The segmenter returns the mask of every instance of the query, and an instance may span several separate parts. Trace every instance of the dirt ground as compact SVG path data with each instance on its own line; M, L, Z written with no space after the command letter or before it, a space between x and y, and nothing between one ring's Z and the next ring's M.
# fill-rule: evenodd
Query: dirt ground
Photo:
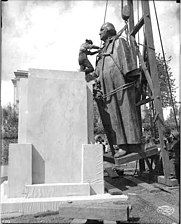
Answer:
M169 209L179 209L179 203L180 199L179 194L180 186L174 187L166 187L157 183L157 191L150 191L141 185L140 184L136 184L126 178L126 177L130 177L139 178L143 183L147 183L151 186L155 186L153 181L148 173L143 176L135 175L136 162L132 162L123 166L124 170L124 175L118 177L113 179L108 176L104 180L109 183L116 188L121 190L124 194L128 196L128 203L132 204L132 209L130 213L129 221L125 222L119 222L122 223L157 224L174 224L179 223L179 217L170 214L168 208L165 212L158 210L158 204L164 206L169 205ZM1 222L4 223L62 223L69 224L74 219L69 219L62 217L61 218L56 210L53 214L49 213L29 215L26 215L18 217L2 219ZM87 223L102 223L104 222L98 221L88 220ZM106 162L103 166L110 166L110 164ZM116 203L119 204L119 202Z

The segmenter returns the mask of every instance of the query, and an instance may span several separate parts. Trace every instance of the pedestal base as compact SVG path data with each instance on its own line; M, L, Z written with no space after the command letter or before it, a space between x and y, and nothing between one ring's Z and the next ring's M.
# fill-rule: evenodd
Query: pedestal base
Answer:
M73 196L86 196L90 195L90 185L87 183L56 183L54 184L42 184L26 185L25 188L25 197L28 198L45 198L50 197L48 198L54 197Z
M101 202L108 201L127 201L128 197L129 196L123 195L113 195L115 196L108 194L98 194L100 195L82 196L74 196L64 197L44 198L4 198L1 202L1 218L7 218L24 215L31 214L35 214L40 212L53 211L58 211L61 204L66 202L85 201Z

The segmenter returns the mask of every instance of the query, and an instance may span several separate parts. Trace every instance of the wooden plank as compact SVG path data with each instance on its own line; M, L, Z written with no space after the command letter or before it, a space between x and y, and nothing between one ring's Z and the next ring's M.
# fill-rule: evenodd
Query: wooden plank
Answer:
M85 224L87 221L87 219L73 219L71 222L71 224Z
M153 101L153 99L154 98L150 97L148 98L147 98L138 102L137 104L136 102L136 106L140 106L149 102Z
M107 167L106 169L105 167L105 171L108 173L109 177L114 178L118 178L119 176L115 170L111 167Z
M123 193L121 190L107 182L108 181L104 181L104 185L107 192L112 195L122 195Z
M142 17L134 27L132 31L131 30L131 35L133 36L137 35L136 34L141 28L144 24L144 16L142 16Z
M152 185L142 181L132 176L124 176L124 178L128 180L133 182L139 186L143 187L144 188L150 192L150 193L155 192L161 191L160 190Z
M133 4L133 0L129 0L128 2L127 0L127 3L130 8L130 16L128 21L129 25L129 28L130 32L133 30L134 26L134 13Z
M132 153L131 153L122 157L118 158L115 158L115 165L118 166L122 165L123 164L138 160L144 158L150 157L150 156L158 154L158 152L159 152L157 147L155 146L151 147L148 149L144 151L146 152Z
M130 206L127 204L121 204L119 205L111 203L107 205L102 204L104 203L97 204L93 205L95 204L88 205L90 204L73 204L75 203L71 204L60 205L59 210L59 215L62 217L66 218L83 219L103 220L118 221L128 221L129 217Z
M129 26L129 32L131 32L134 28L134 13L133 0L129 0L128 2L127 0L127 3L130 9L130 16L128 20ZM134 60L137 61L135 47L134 49L134 44L131 40L130 43L132 50ZM122 2L123 4L123 1Z
M103 160L107 162L115 164L113 163L115 163L114 158L111 154L107 153L103 155Z

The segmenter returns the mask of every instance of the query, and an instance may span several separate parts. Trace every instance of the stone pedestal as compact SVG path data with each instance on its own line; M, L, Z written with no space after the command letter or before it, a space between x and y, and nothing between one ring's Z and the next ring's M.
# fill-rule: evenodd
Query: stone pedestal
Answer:
M85 170L87 174L94 169L93 165L89 160L89 155L91 161L94 160L91 148L86 156L86 160L82 156L82 145L90 144L93 140L93 102L91 86L87 86L84 73L63 71L36 69L30 69L28 78L20 80L19 124L18 143L11 146L22 151L22 146L27 153L27 144L31 144L32 172L27 173L29 181L28 183L24 182L24 185L32 185L48 184L48 186L54 186L57 190L57 184L63 183L67 184L70 183L76 186L80 183L86 183L87 179L82 177L83 173L83 161L89 162L89 168ZM23 161L22 167L14 162L9 164L10 167L8 180L9 184L9 196L11 196L13 179L14 168L22 170L22 174L27 165L24 167L26 161L30 162L30 155L20 153L18 162ZM103 163L98 168L101 172L101 189L103 188L103 184L102 180L103 176ZM102 154L98 153L99 161L101 161ZM96 148L98 151L103 149ZM18 196L16 193L12 196ZM91 180L95 179L91 176ZM22 191L18 194L21 195ZM98 147L92 144L92 146Z

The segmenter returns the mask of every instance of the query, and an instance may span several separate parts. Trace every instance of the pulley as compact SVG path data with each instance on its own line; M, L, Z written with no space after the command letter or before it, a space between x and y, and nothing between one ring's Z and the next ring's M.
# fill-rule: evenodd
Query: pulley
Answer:
M122 7L122 19L126 21L129 19L130 15L130 9L129 5L124 5L126 6Z

